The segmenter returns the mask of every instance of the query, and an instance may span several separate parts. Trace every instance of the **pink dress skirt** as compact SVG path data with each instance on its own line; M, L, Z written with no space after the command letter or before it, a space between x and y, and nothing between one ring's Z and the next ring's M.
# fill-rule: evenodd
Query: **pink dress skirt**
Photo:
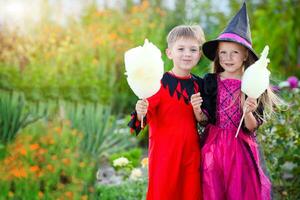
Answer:
M231 79L220 80L218 77L217 117L217 123L214 125L211 124L207 126L205 131L206 137L204 144L201 150L201 170L202 184L203 200L260 200L271 199L271 184L269 179L263 171L260 165L258 147L253 133L251 134L240 131L238 138L234 138L242 114L240 106L241 80Z

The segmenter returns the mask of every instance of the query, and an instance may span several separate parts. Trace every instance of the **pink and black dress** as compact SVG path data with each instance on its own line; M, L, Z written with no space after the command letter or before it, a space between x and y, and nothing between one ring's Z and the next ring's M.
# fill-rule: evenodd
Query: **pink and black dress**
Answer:
M270 181L263 171L259 159L259 151L254 132L250 132L243 124L243 126L237 138L234 137L241 118L242 112L240 103L241 85L241 81L236 79L226 79L222 80L217 74L207 74L204 78L204 93L202 94L204 98L204 111L208 115L209 123L205 128L201 151L201 169L203 200L260 200L271 199L271 185ZM262 123L258 115L263 113L263 109L260 103L258 110L258 114L254 114L259 124Z

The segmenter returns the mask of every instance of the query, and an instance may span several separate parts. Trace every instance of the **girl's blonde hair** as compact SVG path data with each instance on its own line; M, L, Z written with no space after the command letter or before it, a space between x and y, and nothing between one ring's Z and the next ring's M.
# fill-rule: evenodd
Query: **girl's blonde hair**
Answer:
M197 25L180 25L175 27L168 33L167 40L168 47L170 47L178 40L184 38L189 38L194 39L198 41L200 47L202 47L202 45L205 41L205 36L201 26Z
M274 108L277 107L279 107L286 104L273 92L273 91L271 87L269 85L269 87L258 99L258 105L262 105L264 110L263 115L264 116L260 116L257 109L256 112L255 110L256 115L263 121L271 117L274 112ZM220 64L219 59L218 53L217 52L213 62L213 72L218 74L224 71L224 70ZM248 51L248 55L246 61L244 61L244 71L251 65L256 61L254 57L252 55L247 48L244 48ZM241 101L243 100L241 97Z

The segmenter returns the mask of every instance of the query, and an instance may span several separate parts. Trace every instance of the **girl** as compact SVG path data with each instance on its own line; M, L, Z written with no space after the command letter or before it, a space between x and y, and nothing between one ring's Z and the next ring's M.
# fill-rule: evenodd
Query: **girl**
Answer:
M168 46L166 53L169 59L173 60L173 67L170 71L165 73L161 81L161 88L155 95L145 100L138 100L136 104L136 112L133 113L129 126L138 133L141 129L140 122L142 116L146 116L146 119L149 124L149 179L147 197L148 200L197 200L201 199L200 175L200 154L199 135L197 132L196 121L190 101L190 96L195 93L199 92L202 79L191 74L192 67L196 66L201 56L201 47L204 41L204 35L200 26L176 26L169 34L167 38Z
M258 145L255 139L255 130L262 124L265 114L272 112L273 103L276 103L274 94L268 89L258 100L245 97L241 91L241 78L245 69L257 60L258 58L252 48L247 12L245 2L243 6L222 34L215 40L204 43L203 48L203 53L210 59L214 61L213 74L207 74L204 78L204 92L201 94L204 100L202 110L200 107L202 101L199 93L192 96L191 100L197 120L202 121L206 119L208 124L205 128L201 152L201 173L202 181L203 199L214 200L250 200L271 199L271 182L260 167ZM245 105L247 108L242 128L237 138L235 136Z

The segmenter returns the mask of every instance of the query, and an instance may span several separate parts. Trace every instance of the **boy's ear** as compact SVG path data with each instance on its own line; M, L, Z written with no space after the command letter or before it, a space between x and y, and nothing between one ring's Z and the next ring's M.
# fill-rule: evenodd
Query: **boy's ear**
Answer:
M168 47L165 51L168 58L171 59L172 59L172 54L170 49Z

